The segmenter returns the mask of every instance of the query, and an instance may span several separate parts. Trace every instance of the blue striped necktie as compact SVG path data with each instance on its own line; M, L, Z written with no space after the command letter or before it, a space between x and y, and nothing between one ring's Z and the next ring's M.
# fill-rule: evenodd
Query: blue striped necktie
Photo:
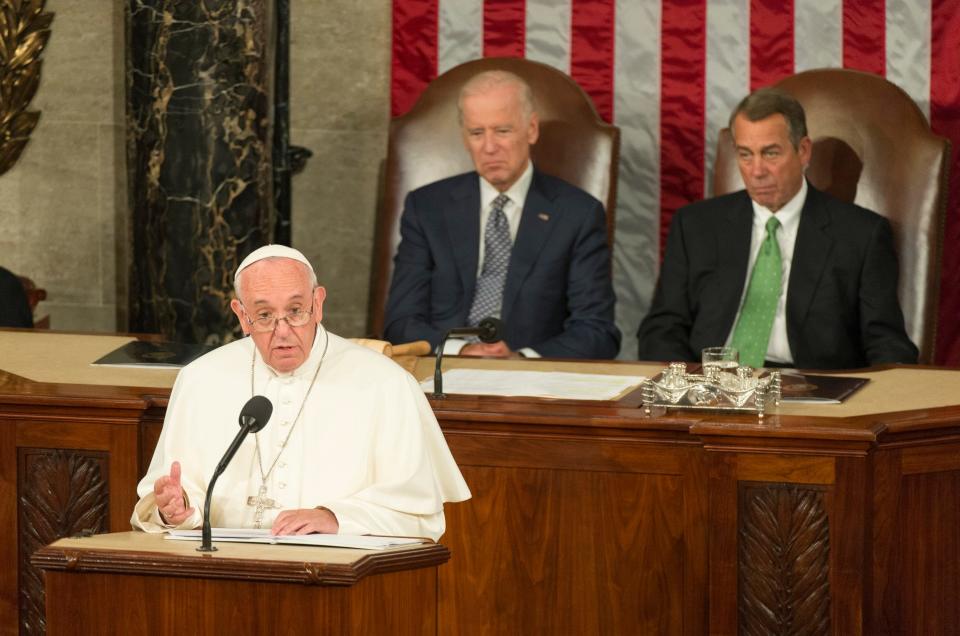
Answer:
M484 236L484 260L480 276L478 278L468 320L469 325L476 326L484 317L500 315L504 286L512 248L512 242L508 222L503 208L510 199L505 194L501 194L492 202L491 211L486 224Z

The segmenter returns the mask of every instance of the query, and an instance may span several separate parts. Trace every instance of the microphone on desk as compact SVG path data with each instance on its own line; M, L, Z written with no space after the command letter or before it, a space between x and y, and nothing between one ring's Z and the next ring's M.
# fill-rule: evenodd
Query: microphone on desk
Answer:
M271 416L273 408L272 403L265 397L261 395L256 395L246 402L241 411L239 417L240 430L235 437L217 466L214 472L207 489L203 512L202 539L201 545L196 551L207 552L218 550L212 545L210 511L213 489L218 478L233 458L247 434L259 432L265 427Z
M470 336L476 336L481 342L492 343L500 340L504 325L502 321L493 317L487 317L480 320L477 326L453 328L447 331L437 350L434 377L434 388L433 397L439 399L445 397L442 388L442 374L441 370L444 346L448 338L455 336L461 337Z

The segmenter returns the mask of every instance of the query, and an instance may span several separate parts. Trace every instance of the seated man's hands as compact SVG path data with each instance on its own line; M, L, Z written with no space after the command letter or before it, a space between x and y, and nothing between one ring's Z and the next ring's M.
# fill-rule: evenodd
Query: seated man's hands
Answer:
M279 513L271 529L271 535L300 535L313 533L330 534L337 534L339 526L336 516L329 509L320 507L311 509L299 509L285 510Z
M186 506L186 498L181 485L181 465L175 460L171 465L170 474L156 480L154 486L155 499L161 518L166 524L175 526L180 524L193 514L195 508Z
M511 350L504 341L500 341L493 343L474 343L465 345L460 351L458 355L471 356L506 358L517 358L521 357L518 353Z

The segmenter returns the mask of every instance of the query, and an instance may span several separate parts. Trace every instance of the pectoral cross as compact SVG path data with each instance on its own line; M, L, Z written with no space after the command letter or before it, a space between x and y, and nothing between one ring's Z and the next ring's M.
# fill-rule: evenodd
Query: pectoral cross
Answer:
M267 488L264 483L259 488L257 496L249 496L247 500L247 506L255 507L254 520L254 525L257 529L261 528L263 516L265 509L274 509L278 507L274 499L266 497Z

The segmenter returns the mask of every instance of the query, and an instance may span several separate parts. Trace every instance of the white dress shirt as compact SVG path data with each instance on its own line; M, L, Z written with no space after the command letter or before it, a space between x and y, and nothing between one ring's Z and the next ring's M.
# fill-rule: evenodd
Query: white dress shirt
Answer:
M781 255L781 288L765 359L777 363L792 365L793 359L787 335L786 314L786 303L791 266L801 213L807 195L808 187L804 178L800 189L794 197L775 213L753 201L752 205L754 210L749 261L744 285L734 326L727 338L727 345L731 342L734 330L742 309L753 268L766 235L766 224L771 217L776 216L781 225L776 233Z

